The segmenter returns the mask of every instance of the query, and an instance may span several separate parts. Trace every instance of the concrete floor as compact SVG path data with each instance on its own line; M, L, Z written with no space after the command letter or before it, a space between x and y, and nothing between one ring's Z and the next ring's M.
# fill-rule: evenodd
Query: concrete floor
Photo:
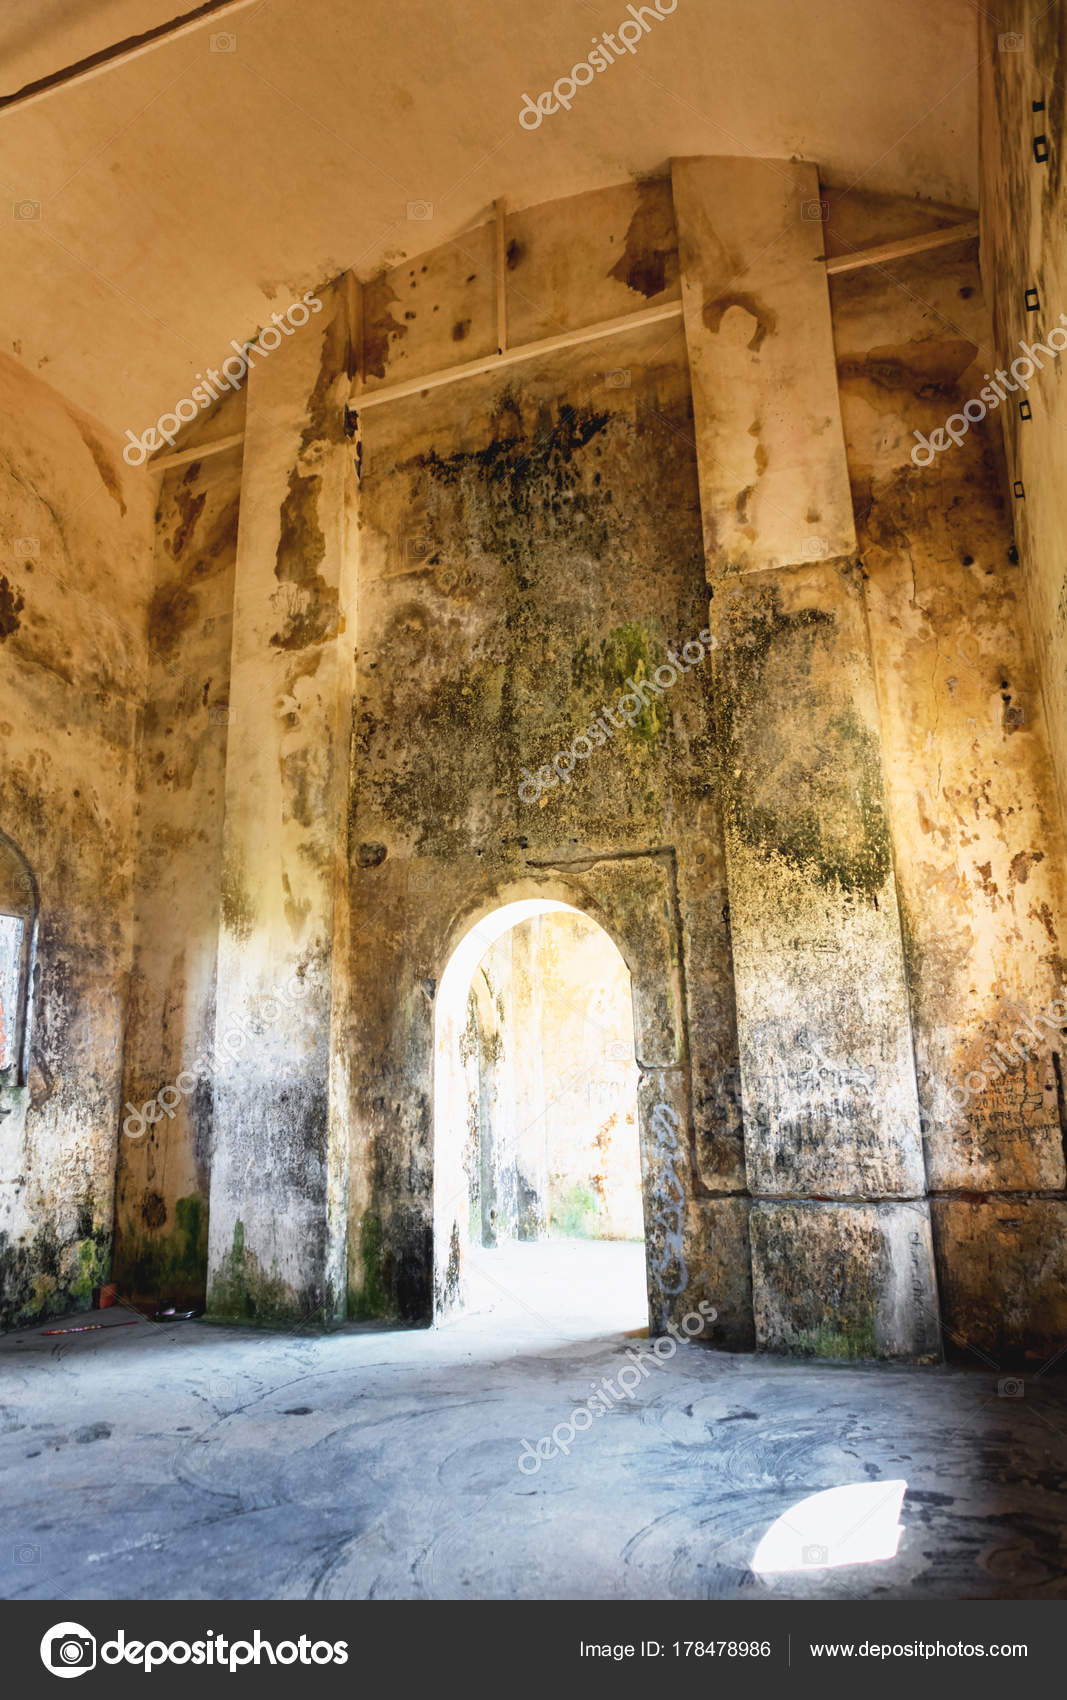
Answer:
M565 1244L554 1276L545 1263L553 1248L516 1246L483 1256L474 1312L435 1330L284 1335L201 1324L155 1325L119 1309L70 1320L105 1322L103 1331L49 1338L34 1328L0 1341L0 1476L3 1512L0 1590L6 1598L848 1598L1067 1597L1067 1388L1061 1378L1027 1379L1022 1397L998 1396L994 1370L825 1366L682 1347L574 1441L573 1449L525 1475L516 1467L523 1437L536 1444L640 1350L642 1247ZM899 1551L884 1561L756 1577L749 1565L766 1530L808 1496L830 1487L905 1478Z

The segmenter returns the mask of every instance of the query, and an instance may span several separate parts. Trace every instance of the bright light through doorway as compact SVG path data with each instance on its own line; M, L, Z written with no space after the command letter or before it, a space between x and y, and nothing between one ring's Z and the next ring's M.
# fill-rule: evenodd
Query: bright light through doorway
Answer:
M438 996L435 1083L435 1210L438 1316L455 1309L529 1310L540 1318L584 1316L592 1326L641 1328L648 1324L631 980L619 951L604 929L583 913L559 902L535 900L504 906L465 935L447 967Z

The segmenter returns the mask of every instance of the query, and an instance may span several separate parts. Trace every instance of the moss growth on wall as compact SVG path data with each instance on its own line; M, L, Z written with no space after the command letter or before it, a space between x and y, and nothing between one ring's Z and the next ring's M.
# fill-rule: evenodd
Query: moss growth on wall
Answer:
M611 631L602 644L600 673L603 684L610 696L609 707L629 690L629 680L639 685L650 679L655 669L665 659L661 645L654 655L648 633L640 626L632 622ZM653 744L667 725L667 713L660 700L647 701L639 717L626 723L633 735L648 744Z
M728 821L740 840L763 857L778 856L826 890L838 889L873 904L884 890L891 873L890 836L884 805L881 760L876 738L855 711L816 682L817 650L835 641L837 620L825 609L783 610L776 588L750 606L736 610L724 660L719 731L723 792ZM795 736L798 725L810 728L815 751L808 770L799 763ZM758 801L752 775L763 776L763 798ZM783 778L770 801L771 777Z
M206 1200L194 1193L176 1201L173 1208L173 1227L166 1231L142 1233L123 1243L121 1264L116 1267L116 1278L122 1292L138 1302L171 1298L193 1307L201 1305L206 1291L208 1210Z
M70 1287L71 1298L78 1304L91 1304L93 1293L108 1280L111 1262L111 1247L110 1236L101 1231L79 1241L77 1247L77 1268Z
M324 1323L327 1319L325 1296L316 1291L295 1292L275 1271L267 1272L246 1246L244 1222L239 1217L235 1223L232 1248L226 1263L215 1276L209 1291L207 1321L230 1321L267 1326L291 1327L304 1323L311 1325Z
M578 1181L551 1202L550 1221L550 1231L555 1237L576 1238L596 1237L597 1201L591 1189Z
M846 1329L825 1325L813 1330L800 1330L790 1338L790 1350L799 1355L836 1359L875 1358L878 1354L873 1321Z
M348 1303L348 1315L354 1319L369 1319L388 1315L387 1297L382 1283L380 1268L382 1244L382 1225L379 1216L373 1212L367 1212L363 1217L361 1231L361 1256L363 1279L358 1287L350 1287Z
M31 1240L12 1244L6 1234L0 1234L0 1327L15 1328L72 1311L91 1308L94 1292L110 1278L112 1249L110 1232L102 1227L92 1228L92 1207L81 1210L75 1238L61 1243L51 1223Z

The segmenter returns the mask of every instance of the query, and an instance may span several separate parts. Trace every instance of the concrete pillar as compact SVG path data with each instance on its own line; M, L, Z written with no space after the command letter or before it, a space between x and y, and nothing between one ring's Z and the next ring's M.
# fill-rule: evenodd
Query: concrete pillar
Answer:
M352 454L343 432L343 407L350 381L350 291L344 280L319 293L306 324L271 341L269 326L251 352L235 589L216 1031L215 1106L209 1242L209 1313L267 1320L327 1319L344 1313L348 1092L343 1034L348 998L347 802L353 659L351 549L346 549L346 505L353 488Z
M899 916L883 792L882 757L862 583L854 562L855 538L839 406L816 170L787 161L720 160L676 164L674 182L716 660L717 724L736 991L757 1344L770 1350L925 1359L939 1353L939 1327Z

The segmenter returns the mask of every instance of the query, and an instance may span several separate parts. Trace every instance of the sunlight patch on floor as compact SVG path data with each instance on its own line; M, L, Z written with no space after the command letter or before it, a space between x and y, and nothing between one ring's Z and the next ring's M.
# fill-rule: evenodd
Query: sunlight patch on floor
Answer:
M797 1503L776 1520L761 1541L752 1562L752 1570L757 1574L833 1568L888 1560L896 1555L902 1529L899 1520L907 1482L900 1480L846 1484L815 1494Z

